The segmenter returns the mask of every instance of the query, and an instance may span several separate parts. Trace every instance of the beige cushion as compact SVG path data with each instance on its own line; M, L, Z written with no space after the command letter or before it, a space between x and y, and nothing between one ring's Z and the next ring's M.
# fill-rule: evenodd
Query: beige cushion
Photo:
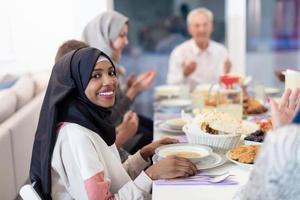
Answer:
M37 96L31 101L19 110L11 117L3 123L1 124L0 129L9 129L11 133L13 161L15 167L14 172L16 179L16 191L19 191L21 187L25 184L29 177L29 171L32 151L33 143L38 121L40 111L42 103L44 97L44 93Z
M24 75L17 81L11 89L16 93L17 97L17 110L19 109L30 101L34 95L34 82L30 75Z
M16 110L17 106L17 97L15 93L11 90L10 89L0 90L0 103L1 101L0 108L0 123L1 123L11 116Z
M0 199L6 200L11 199L11 200L16 198L17 194L15 183L14 169L12 151L12 147L10 133L8 129L0 129L0 181Z
M47 87L49 80L51 72L49 71L41 71L43 72L38 72L31 75L33 80L34 80L35 88L35 95L36 95L45 90Z

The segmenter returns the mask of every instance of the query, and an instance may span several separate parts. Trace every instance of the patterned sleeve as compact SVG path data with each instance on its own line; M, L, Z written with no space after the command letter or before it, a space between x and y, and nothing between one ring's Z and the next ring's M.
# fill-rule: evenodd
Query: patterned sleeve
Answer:
M83 181L84 186L89 200L109 200L118 199L122 200L137 199L146 199L149 195L149 184L151 188L152 181L150 182L144 174L139 175L136 180L127 182L116 194L112 194L110 191L111 180L105 176L103 164L98 155L93 143L87 135L81 134L79 130L77 135L77 133L72 135L69 139L70 141L71 151L76 163L79 168Z
M258 158L251 173L247 184L241 188L234 198L236 200L265 199L263 200L284 199L300 199L300 189L299 191L300 175L299 171L300 169L300 127L296 125L291 125L289 126L283 127L272 132L269 132L267 137L262 147Z

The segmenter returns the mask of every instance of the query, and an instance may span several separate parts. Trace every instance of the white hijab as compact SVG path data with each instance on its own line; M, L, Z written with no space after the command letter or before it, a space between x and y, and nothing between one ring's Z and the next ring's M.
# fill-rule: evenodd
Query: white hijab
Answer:
M300 125L288 125L267 133L266 139L262 146L260 153L254 166L249 179L246 185L242 187L233 200L261 200L259 199L268 200L280 200L278 199L291 200L300 199L300 129Z
M83 34L83 40L92 47L96 48L102 51L106 54L111 58L113 58L113 50L111 44L118 36L124 24L128 22L128 18L125 16L117 12L113 11L106 11L96 17L89 22L84 29Z

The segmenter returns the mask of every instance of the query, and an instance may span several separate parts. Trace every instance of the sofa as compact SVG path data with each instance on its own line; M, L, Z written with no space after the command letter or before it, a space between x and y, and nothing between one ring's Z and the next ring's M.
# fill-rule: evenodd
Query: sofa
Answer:
M0 200L11 200L16 198L21 187L28 181L31 156L34 137L38 121L40 111L43 99L48 82L50 73L48 71L35 74L28 74L20 76L17 80L10 88L0 90Z

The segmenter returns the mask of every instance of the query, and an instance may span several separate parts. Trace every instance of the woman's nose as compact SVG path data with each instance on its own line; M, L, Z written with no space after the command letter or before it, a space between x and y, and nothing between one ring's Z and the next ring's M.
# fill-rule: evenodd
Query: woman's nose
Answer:
M112 83L112 77L108 75L104 75L106 76L103 76L103 83L104 85L108 85Z

